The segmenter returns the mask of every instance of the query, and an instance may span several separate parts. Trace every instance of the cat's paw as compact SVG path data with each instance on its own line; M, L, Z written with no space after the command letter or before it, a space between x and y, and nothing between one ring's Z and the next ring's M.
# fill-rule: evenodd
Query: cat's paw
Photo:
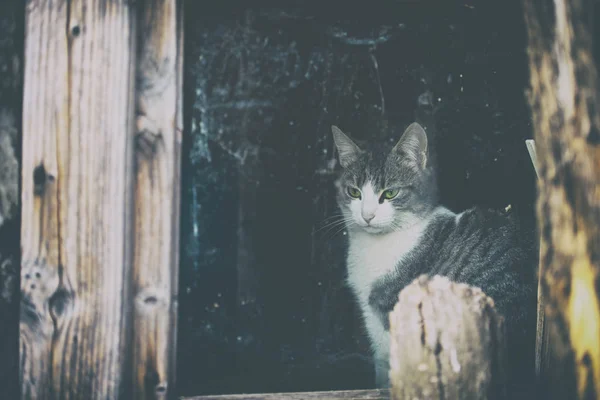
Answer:
M399 291L396 284L392 281L382 280L373 285L368 299L369 305L380 319L386 330L389 329L389 314L393 309L398 300L398 295Z

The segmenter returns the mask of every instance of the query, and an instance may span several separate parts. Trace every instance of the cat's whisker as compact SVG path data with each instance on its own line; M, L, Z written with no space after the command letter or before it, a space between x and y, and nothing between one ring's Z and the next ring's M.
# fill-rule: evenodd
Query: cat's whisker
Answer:
M352 226L352 222L346 222L348 223L339 224L334 227L323 233L322 240L326 241L331 239L341 232L346 229L350 226Z
M333 214L329 216L324 218L322 221L323 222L336 218L343 217L346 215L343 213L339 213L337 214Z
M322 231L327 229L328 230L337 227L341 224L343 224L347 223L351 221L351 217L342 217L342 218L327 223L313 232L313 236L314 235Z
M322 221L324 226L325 225L326 225L333 222L341 220L344 220L348 218L344 215L340 215L338 216L333 216L329 218L326 220Z
M326 239L327 241L332 239L340 233L347 229L349 227L345 225L340 229L338 230L328 238ZM356 223L353 223L349 226L351 226Z

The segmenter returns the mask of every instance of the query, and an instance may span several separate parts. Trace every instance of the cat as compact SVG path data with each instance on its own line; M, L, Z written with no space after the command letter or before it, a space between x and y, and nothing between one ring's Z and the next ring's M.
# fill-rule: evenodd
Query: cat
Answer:
M532 235L528 236L511 216L496 211L473 208L457 214L438 204L434 167L430 167L427 135L422 126L415 122L410 125L393 147L384 143L372 143L362 148L335 126L331 128L342 171L336 182L337 202L345 222L349 239L347 259L347 281L360 307L373 352L376 386L382 388L389 387L389 315L398 299L398 293L420 275L443 275L454 281L481 288L495 303L497 311L505 318L510 377L515 385L524 387L533 381L535 338L537 248Z

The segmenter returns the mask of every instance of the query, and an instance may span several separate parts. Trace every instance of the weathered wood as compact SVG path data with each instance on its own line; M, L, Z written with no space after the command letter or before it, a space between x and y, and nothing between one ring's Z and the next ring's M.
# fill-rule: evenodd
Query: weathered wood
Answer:
M526 146L535 171L537 176L539 177L538 166L537 158L537 154L535 146L535 141L532 139L528 140L526 140Z
M547 348L540 363L540 398L600 398L600 300L598 296L600 277L600 126L597 71L594 63L592 42L593 34L588 16L593 14L593 2L581 0L557 0L553 1L524 0L524 8L529 42L528 47L531 89L529 98L532 111L539 172L537 214L541 237L540 250L540 276L545 315L544 328L547 332L547 343L542 343L542 349Z
M545 311L543 293L541 280L538 280L537 301L537 312L536 335L535 367L536 376L540 376L542 368L542 362L547 359L547 355L548 349L547 345L548 337L548 331L545 325ZM534 168L539 179L539 177L537 154L534 140L526 140L526 145Z
M27 1L23 117L22 195L22 251L20 344L22 397L27 398L94 399L118 398L125 383L122 376L127 359L126 333L128 327L129 281L131 259L130 210L131 203L133 99L135 44L133 3L128 1L88 0Z
M389 390L374 389L376 390L362 390L340 391L301 392L284 393L250 394L199 396L182 398L182 400L236 400L240 399L249 400L289 400L312 399L341 399L374 400L382 400L391 398Z
M134 231L133 293L134 299L133 334L133 358L134 398L172 398L174 394L175 346L177 322L177 294L178 284L180 161L182 122L182 71L183 49L181 2L176 0L144 0L141 4L138 28L137 113L135 138Z
M392 399L496 399L505 397L504 353L505 347L503 318L496 313L493 301L479 289L463 284L456 284L444 277L437 276L430 278L422 276L401 291L399 300L390 316L391 347L390 352L390 375Z

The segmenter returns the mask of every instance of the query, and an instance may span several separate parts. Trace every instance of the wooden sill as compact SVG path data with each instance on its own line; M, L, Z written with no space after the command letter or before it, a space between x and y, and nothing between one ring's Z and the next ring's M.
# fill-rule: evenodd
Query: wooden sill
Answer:
M274 399L286 399L290 400L309 399L363 399L382 400L390 398L390 390L375 389L371 390L332 391L310 392L278 393L256 394L219 395L184 397L180 399L185 400L227 400L242 399L251 400Z

